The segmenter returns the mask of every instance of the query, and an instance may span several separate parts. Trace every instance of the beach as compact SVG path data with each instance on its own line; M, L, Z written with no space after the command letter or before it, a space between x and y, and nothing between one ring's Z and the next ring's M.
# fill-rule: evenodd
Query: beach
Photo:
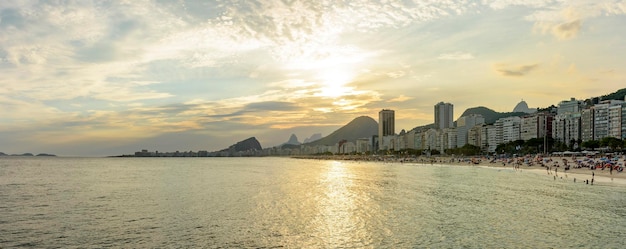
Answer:
M504 165L502 160L496 160L494 163L489 160L485 160L485 158L467 162L463 160L450 163L448 164L459 165L470 165L482 167L511 168L522 171L545 175L556 180L564 180L578 183L591 184L592 178L594 183L614 183L626 185L626 173L615 170L612 171L608 168L600 168L590 169L590 167L578 167L571 165L571 161L577 160L570 157L550 157L548 163L530 165L523 163L517 165L513 162L509 163L505 162ZM567 170L563 163L565 160L570 162L570 166ZM619 159L618 164L624 165L624 159Z
M322 156L300 156L295 158L334 160L369 161L375 161L387 163L399 163L403 164L410 163L416 164L445 165L453 165L478 167L505 168L545 175L555 180L568 181L584 184L613 183L626 185L626 172L615 170L610 170L608 166L603 168L598 165L605 165L603 158L572 157L568 156L532 157L528 156L509 158L478 157L453 157L449 156L427 157L374 156L352 155L326 155ZM610 160L612 165L624 167L626 159L622 156L614 160Z

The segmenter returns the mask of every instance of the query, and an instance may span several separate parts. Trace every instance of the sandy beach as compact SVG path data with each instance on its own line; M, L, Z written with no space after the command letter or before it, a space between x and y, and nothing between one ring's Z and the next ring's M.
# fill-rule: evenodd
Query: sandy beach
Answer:
M324 156L300 156L295 158L300 158L332 160L367 161L382 162L387 163L445 165L453 165L479 167L502 168L514 169L524 172L528 172L536 174L544 175L555 180L568 181L585 184L600 183L613 183L626 185L626 172L615 170L611 171L609 167L601 168L596 165L604 165L599 158L571 157L563 157L555 156L543 158L537 158L523 157L500 159L492 159L484 157L465 157L461 158L445 157L393 157L349 155L336 155L330 156L326 155ZM617 160L613 161L614 165L624 167L626 159L622 156Z
M572 157L551 157L549 163L544 163L544 165L536 164L531 166L527 164L515 165L515 163L504 163L500 160L497 160L493 163L485 159L478 159L473 161L469 158L469 162L465 160L455 160L453 163L449 158L441 160L445 164L475 166L484 167L507 168L544 175L554 178L556 180L563 180L572 181L576 180L577 183L586 183L588 180L590 185L593 178L594 183L614 183L626 185L626 172L619 172L616 170L611 171L609 168L600 169L602 168L591 169L588 167L576 167L572 165L566 170L563 164L563 159L573 162ZM618 164L624 165L624 159L619 159ZM557 164L553 162L560 162Z

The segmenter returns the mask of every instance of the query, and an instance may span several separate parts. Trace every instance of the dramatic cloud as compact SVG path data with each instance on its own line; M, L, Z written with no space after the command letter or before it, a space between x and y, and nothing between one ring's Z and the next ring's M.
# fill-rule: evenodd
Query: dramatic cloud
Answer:
M532 71L537 69L539 65L537 64L524 65L516 66L512 66L505 64L495 64L493 69L501 75L505 76L520 77L526 75Z
M446 1L433 0L289 1L280 0L246 1L235 0L205 1L194 0L70 1L0 1L0 152L21 153L11 150L33 147L53 150L60 147L85 152L90 142L106 154L117 154L116 143L125 149L145 143L166 141L180 133L180 149L185 150L185 140L212 138L209 150L223 148L242 138L264 134L278 135L285 130L313 132L318 128L331 130L361 115L375 116L381 108L397 109L399 127L407 128L429 123L433 104L444 94L460 110L485 103L471 102L466 85L472 84L474 93L504 91L490 101L506 107L508 100L523 98L493 86L506 80L523 81L541 65L547 67L527 85L539 84L556 92L563 92L560 86L548 86L546 82L577 81L569 77L586 77L601 80L606 87L621 87L626 77L617 68L625 68L623 42L626 37L614 28L621 27L626 9L625 1L549 0ZM534 64L496 64L489 68L493 61L530 61ZM576 74L558 65L576 65ZM262 144L280 144L267 135ZM616 69L612 75L589 73ZM509 77L494 79L491 70ZM551 63L552 56L561 58L560 63ZM187 144L201 145L196 140Z

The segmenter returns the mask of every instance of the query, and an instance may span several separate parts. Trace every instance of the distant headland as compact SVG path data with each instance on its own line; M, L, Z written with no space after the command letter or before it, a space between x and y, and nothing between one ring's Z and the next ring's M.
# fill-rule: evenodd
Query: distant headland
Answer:
M52 154L42 153L36 154L36 155L32 153L14 154L8 154L1 152L0 151L0 156L19 156L24 157L37 156L41 156L56 157L56 155Z

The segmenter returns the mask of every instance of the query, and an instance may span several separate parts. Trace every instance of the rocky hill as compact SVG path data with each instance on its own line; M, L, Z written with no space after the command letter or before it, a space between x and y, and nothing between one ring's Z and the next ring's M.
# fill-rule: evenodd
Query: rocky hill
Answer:
M283 144L295 145L299 145L301 143L298 140L297 136L295 134L291 134L291 135L288 141Z
M250 137L250 138L244 140L236 143L236 144L229 146L229 148L214 152L210 153L213 155L224 156L230 156L234 155L239 152L259 151L263 150L258 140L254 137Z
M626 88L622 89L621 89L613 93L601 96L602 97L598 97L602 100L625 100L626 94Z
M486 124L491 124L495 123L495 121L501 118L509 117L514 116L523 116L528 114L524 112L497 112L486 107L480 106L478 107L470 108L465 110L465 111L461 116L461 117L470 115L471 114L478 114L483 116Z
M303 143L308 143L318 140L322 138L322 134L320 133L316 133L314 134L310 137L309 138L305 138Z
M321 145L334 145L341 140L346 140L350 142L353 142L360 138L368 138L378 133L378 124L375 120L370 117L366 116L362 116L356 118L344 126L335 131L329 135L318 140L311 142L305 144L310 146Z
M252 137L239 142L231 146L230 146L228 150L238 152L243 151L258 150L262 150L262 148L259 142L255 137Z

